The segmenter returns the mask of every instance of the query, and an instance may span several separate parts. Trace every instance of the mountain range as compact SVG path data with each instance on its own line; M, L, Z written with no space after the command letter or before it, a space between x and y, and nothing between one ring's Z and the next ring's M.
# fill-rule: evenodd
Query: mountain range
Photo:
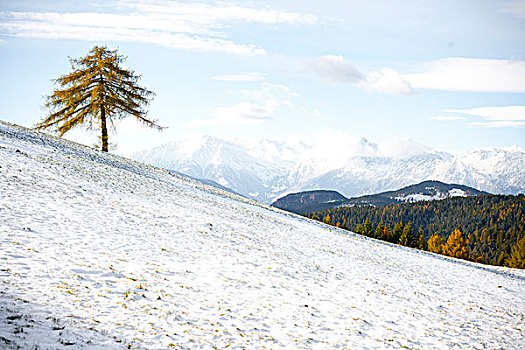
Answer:
M208 136L176 141L147 150L132 154L131 158L149 164L183 173L199 179L209 179L240 194L264 203L269 203L286 194L308 190L329 189L339 192L347 198L394 190L427 180L432 180L463 185L496 194L516 194L525 192L525 149L516 146L475 150L454 154L435 150L411 141L406 147L409 151L400 156L382 152L377 145L363 138L351 149L329 149L321 152L312 145L302 142L291 143L269 140L248 144L244 142L227 141Z
M408 186L398 190L351 198L347 198L335 191L328 191L322 190L308 191L290 194L277 199L272 206L285 210L300 214L328 209L358 205L369 205L376 206L400 203L409 203L421 201L439 200L454 197L464 197L488 194L487 192L477 190L468 186L453 184L447 184L437 181L425 181L418 184Z

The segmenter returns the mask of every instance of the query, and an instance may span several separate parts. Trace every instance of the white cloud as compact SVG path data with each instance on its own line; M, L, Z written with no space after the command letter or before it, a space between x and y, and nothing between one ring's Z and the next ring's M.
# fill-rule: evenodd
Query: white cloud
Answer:
M510 121L525 121L525 106L504 106L502 107L482 107L471 109L466 110L452 109L445 110L445 112L452 113L457 113L470 115L483 117L489 120Z
M305 64L308 68L323 79L339 83L352 83L369 92L374 92L386 94L407 95L415 94L412 87L399 73L392 69L384 67L378 72L371 72L366 76L356 67L351 63L345 60L343 56L325 55Z
M237 6L221 1L215 1L210 4L194 2L181 2L158 0L123 0L119 2L124 6L133 8L141 12L163 13L165 14L183 16L195 23L208 24L215 24L218 22L239 20L240 21L263 23L308 24L313 24L318 21L317 17L311 14L303 14L295 12L281 11L268 8L254 8Z
M477 59L469 58L445 58L419 65L419 73L401 75L414 88L455 91L503 92L525 93L525 62L516 60Z
M441 117L449 119L438 119L439 120L453 120L466 119L464 115L474 117L481 120L470 121L467 125L469 126L497 128L506 127L518 127L525 126L525 106L505 106L501 107L482 107L470 109L448 109L443 112L455 114L451 116ZM457 114L463 115L464 116L457 116ZM436 117L431 119L437 119Z
M301 109L304 114L308 116L313 116L318 117L322 116L322 111L321 113L318 109L314 109L310 110L304 107L301 108Z
M335 82L346 83L359 83L364 79L364 75L353 65L349 62L344 60L343 56L325 55L305 64L315 73L324 79Z
M403 139L395 137L388 138L376 143L371 142L364 138L357 138L337 130L325 130L315 133L312 137L305 139L304 143L311 145L311 149L307 153L306 159L314 159L316 166L321 168L325 171L339 168L353 157L359 156L364 157L386 157L400 159L404 159L423 154L428 153L431 149L410 139ZM338 149L338 153L333 151Z
M416 68L417 73L401 74L390 68L384 67L379 71L369 73L366 77L360 70L341 56L327 55L318 58L306 64L309 69L322 78L330 81L342 83L353 83L369 92L408 95L414 94L414 88L453 91L500 92L525 93L525 62L520 60L477 59L473 58L446 58L419 64Z
M380 72L373 72L369 74L366 78L366 80L361 83L361 87L370 92L377 92L387 94L410 95L414 94L413 90L409 83L405 80L402 77L399 73L392 69L385 67L383 67Z
M10 26L11 35L21 37L51 39L63 39L93 41L113 41L140 42L150 44L157 44L166 47L176 49L192 51L221 52L232 54L251 56L265 53L264 49L251 45L238 45L231 41L214 38L166 32L158 32L140 29L120 28L114 28L112 31L102 27L97 27L63 26L44 23L40 24L28 24L14 30L11 29L18 25L5 25L0 23L0 30Z
M241 90L241 94L252 101L245 101L239 102L231 106L227 106L215 108L212 112L214 118L197 119L187 122L184 126L189 128L204 127L227 126L245 126L256 125L268 120L273 120L272 116L279 107L285 105L292 105L291 99L297 95L288 88L287 86L262 82L259 88L251 90Z
M525 0L514 0L506 3L505 4L502 9L502 12L513 14L515 16L522 19L525 19Z
M396 158L400 159L404 159L423 154L428 153L429 149L425 146L418 143L410 139L403 139L395 137L390 138L382 141L378 144L378 156Z
M440 121L453 121L466 120L466 118L461 116L447 115L442 115L438 116L430 117L430 119Z
M480 121L476 122L472 122L468 123L468 126L485 127L490 128L494 128L515 127L525 127L525 121Z
M296 93L292 92L290 88L284 85L278 84L273 84L266 82L262 82L260 88L251 90L244 89L240 91L244 95L254 100L269 106L276 107L281 105L285 105L292 106L291 99L298 96Z
M45 12L0 12L0 34L17 37L84 40L89 41L120 41L150 43L180 50L222 52L240 55L258 55L266 53L264 49L255 45L241 44L228 40L228 31L235 21L253 22L269 24L273 23L294 24L306 23L311 24L316 22L317 18L312 15L276 10L265 7L253 8L236 6L221 2L205 3L128 0L119 2L118 13L79 12L73 13Z
M236 82L255 82L262 81L266 80L266 75L263 73L252 72L250 73L234 75L218 75L213 77L212 79L215 80L223 81Z
M250 102L240 102L234 105L225 107L219 107L214 109L213 113L215 117L206 119L196 119L188 122L184 126L189 128L204 127L227 126L232 126L236 127L254 125L258 124L266 120L272 120L271 115L275 109L273 107Z
M310 149L303 154L303 159L314 160L316 172L320 173L336 169L342 166L353 156L367 156L375 154L376 149L366 140L353 137L339 130L335 130L323 129L313 134L312 137L305 138L304 143L310 145Z

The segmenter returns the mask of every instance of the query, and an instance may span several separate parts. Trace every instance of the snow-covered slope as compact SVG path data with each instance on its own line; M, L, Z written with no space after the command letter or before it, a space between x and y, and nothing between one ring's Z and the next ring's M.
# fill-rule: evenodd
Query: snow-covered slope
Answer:
M525 274L518 270L484 266L421 252L365 238L273 209L165 171L9 125L0 123L0 318L0 348L86 349L157 349L232 348L267 349L400 348L520 348L525 338Z
M427 180L433 180L464 185L492 193L514 194L525 192L525 150L516 146L503 149L489 149L463 153L455 155L435 151L414 143L414 151L402 157L389 156L376 145L364 139L352 150L338 149L321 152L305 144L290 145L268 140L249 145L223 141L209 137L179 141L135 154L131 158L157 166L178 171L195 177L211 179L240 193L268 204L278 197L288 193L319 189L335 190L348 197L353 197L393 190Z

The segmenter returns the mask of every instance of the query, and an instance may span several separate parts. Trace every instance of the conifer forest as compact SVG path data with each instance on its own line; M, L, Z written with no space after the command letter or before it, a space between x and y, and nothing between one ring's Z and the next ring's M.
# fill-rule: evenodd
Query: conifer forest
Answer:
M304 214L308 217L370 237L410 247L486 264L519 268L525 268L525 196L521 194L516 196L510 195L484 195L468 197L458 197L435 201L388 205L384 206L362 206L344 207Z

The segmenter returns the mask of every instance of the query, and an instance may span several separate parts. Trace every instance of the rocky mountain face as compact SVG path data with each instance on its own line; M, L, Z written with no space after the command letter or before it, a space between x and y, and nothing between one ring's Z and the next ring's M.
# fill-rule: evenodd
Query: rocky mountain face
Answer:
M208 136L198 138L174 142L133 154L131 158L156 166L177 171L198 178L212 180L241 194L265 203L271 203L277 198L290 193L317 189L338 191L346 197L354 197L394 190L427 180L432 180L463 185L496 194L515 194L525 192L525 149L516 146L499 149L486 149L456 154L435 151L415 143L416 152L409 153L402 157L388 156L379 152L376 145L363 138L357 150L335 150L321 155L308 144L290 144L268 140L250 144L226 141Z

